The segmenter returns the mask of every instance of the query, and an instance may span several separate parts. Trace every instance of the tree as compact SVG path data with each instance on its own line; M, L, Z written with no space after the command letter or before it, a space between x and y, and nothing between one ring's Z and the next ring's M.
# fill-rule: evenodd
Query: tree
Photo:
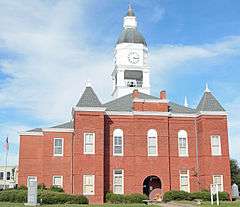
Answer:
M230 160L231 176L231 182L232 184L236 183L238 186L240 191L240 168L238 164L237 160L232 159Z

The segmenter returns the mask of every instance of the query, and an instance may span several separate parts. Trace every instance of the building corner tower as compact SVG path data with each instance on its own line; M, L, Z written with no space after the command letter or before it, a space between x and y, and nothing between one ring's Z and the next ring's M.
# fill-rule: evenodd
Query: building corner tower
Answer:
M132 93L133 90L136 89L140 92L150 94L149 68L148 63L148 50L146 42L144 38L137 30L137 22L136 17L130 5L126 16L124 17L123 30L119 37L116 45L115 50L114 59L115 57L114 69L112 73L113 88L112 97L116 98Z

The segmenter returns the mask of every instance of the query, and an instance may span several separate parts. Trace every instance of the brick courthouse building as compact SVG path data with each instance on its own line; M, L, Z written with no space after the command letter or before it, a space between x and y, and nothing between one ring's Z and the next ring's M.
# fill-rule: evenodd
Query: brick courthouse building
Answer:
M118 194L141 193L148 194L157 188L165 192L171 190L182 190L191 192L209 188L212 183L218 184L220 191L231 192L227 119L227 114L207 87L197 107L192 108L174 103L168 100L165 91L161 91L158 97L150 95L150 88L148 58L148 47L143 37L137 30L137 22L133 11L130 7L127 14L124 18L123 30L117 42L115 52L115 65L112 75L113 84L112 101L105 103L101 103L91 86L87 84L85 90L76 106L72 109L72 121L49 128L37 128L20 134L19 177L19 185L26 185L28 179L37 179L38 183L44 183L47 187L54 185L62 187L68 193L87 195L91 203L102 203L106 192L111 191Z

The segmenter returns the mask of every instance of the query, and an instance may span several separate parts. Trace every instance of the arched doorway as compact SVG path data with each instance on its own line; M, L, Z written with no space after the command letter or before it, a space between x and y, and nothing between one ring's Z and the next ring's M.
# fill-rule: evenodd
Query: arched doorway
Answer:
M162 188L161 183L161 181L159 177L153 175L151 176L146 177L143 183L143 193L147 195L148 197L151 192L152 191L155 189L160 189Z

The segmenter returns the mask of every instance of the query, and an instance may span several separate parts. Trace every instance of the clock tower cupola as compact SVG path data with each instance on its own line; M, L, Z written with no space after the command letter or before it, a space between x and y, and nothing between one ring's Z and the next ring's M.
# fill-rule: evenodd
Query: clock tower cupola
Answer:
M124 18L123 26L123 30L120 35L117 42L114 55L115 61L114 69L112 73L113 86L113 90L112 94L113 98L117 98L126 95L130 93L135 89L143 93L150 94L149 70L148 61L148 50L146 42L144 38L137 30L137 22L136 17L130 5L129 5L127 14Z

